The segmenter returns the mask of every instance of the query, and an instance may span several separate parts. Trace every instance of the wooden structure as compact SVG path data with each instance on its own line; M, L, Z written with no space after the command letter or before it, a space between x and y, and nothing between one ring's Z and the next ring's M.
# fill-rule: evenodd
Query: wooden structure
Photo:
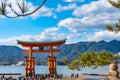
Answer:
M65 39L63 40L56 41L46 42L36 42L22 41L18 40L18 44L22 45L22 47L26 47L29 49L27 50L23 50L24 53L29 53L29 56L24 58L26 59L25 60L26 64L25 67L26 65L25 70L26 74L25 72L26 75L31 75L35 74L35 60L33 56L32 57L32 53L45 52L49 52L50 54L48 57L48 73L52 74L50 73L56 73L56 63L57 65L56 61L56 57L54 55L53 57L53 52L60 52L60 50L54 48L55 46L59 46L64 43L65 43L66 40ZM33 49L37 47L39 49ZM46 46L47 48L48 49L45 48Z

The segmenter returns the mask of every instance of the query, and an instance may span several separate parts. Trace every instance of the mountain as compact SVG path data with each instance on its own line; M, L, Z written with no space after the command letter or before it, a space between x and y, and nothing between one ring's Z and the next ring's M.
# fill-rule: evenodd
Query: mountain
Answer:
M77 58L78 54L78 52L83 53L89 51L95 51L99 52L103 50L113 52L111 53L115 54L120 52L120 41L114 40L113 40L109 42L103 41L104 40L97 42L80 42L73 44L65 44L61 46L60 45L60 49L62 49L60 53L59 52L57 56L59 56L58 59L60 59L66 57L70 60L75 59Z
M1 47L0 45L0 64L10 64L17 63L19 61L24 59L22 51L22 49L16 46L6 46L2 45Z
M70 60L78 58L78 52L83 53L89 51L98 51L98 52L102 50L104 50L112 52L114 54L119 53L120 51L120 41L114 40L113 40L109 42L103 41L104 40L97 42L80 42L72 44L64 44L61 46L56 48L62 49L61 50L61 52L59 53L55 53L53 54L57 57L57 61L59 64L63 64L62 61L65 57L69 59ZM20 61L24 61L24 56L26 56L22 51L22 49L16 46L2 46L4 45L0 46L0 64L11 64L16 63ZM36 64L40 64L42 65L47 64L47 55L48 57L49 53L37 53L39 54L35 54L32 56L36 57Z

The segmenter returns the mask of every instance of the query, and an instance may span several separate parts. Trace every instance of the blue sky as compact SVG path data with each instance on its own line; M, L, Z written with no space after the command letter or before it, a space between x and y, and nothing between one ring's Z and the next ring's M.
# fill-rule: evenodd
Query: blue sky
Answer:
M60 40L65 38L67 39L66 43L74 43L82 41L98 41L102 40L109 41L114 40L112 39L120 40L120 33L116 34L109 32L105 29L105 25L108 24L115 24L120 17L120 10L117 9L111 6L111 4L109 4L107 0L47 0L43 7L38 11L32 15L26 17L16 18L8 18L1 16L0 17L0 44L3 45L17 45L17 44L16 40L35 41L49 41ZM40 0L26 0L29 1L28 6L30 11L37 6ZM14 3L15 4L13 1L15 0L8 0ZM30 1L34 1L34 3L30 2ZM16 11L17 9L15 5Z

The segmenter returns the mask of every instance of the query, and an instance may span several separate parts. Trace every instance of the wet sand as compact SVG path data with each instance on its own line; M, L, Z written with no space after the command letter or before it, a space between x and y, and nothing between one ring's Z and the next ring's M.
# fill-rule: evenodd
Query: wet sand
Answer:
M86 80L88 79L82 78L65 78L62 80Z
M52 79L46 79L49 80L87 80L89 79L81 78L66 78L60 79L56 79L50 78Z

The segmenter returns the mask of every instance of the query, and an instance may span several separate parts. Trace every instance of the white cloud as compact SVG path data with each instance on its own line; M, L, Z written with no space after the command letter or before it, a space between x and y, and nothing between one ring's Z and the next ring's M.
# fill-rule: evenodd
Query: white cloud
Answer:
M69 2L83 2L85 0L64 0L62 1Z
M80 40L82 35L79 33L75 34L77 33L70 33L72 34L67 34L66 36L67 42L65 43L69 44L72 43L76 43L78 39L79 40Z
M17 40L23 40L28 41L26 40L30 41L34 39L31 35L23 35L19 37L16 36L12 37L11 37L4 39L0 39L0 45L17 45Z
M82 34L70 33L66 34L64 33L60 33L60 28L58 27L51 27L53 28L48 28L44 30L44 31L37 35L29 35L15 36L4 39L0 39L0 45L15 45L20 46L17 44L17 40L28 41L42 41L40 42L49 41L53 41L58 40L67 39L66 42L67 44L75 42L75 39L80 37L81 35Z
M45 7L44 5L41 9L40 9L35 13L31 15L34 19L35 18L46 16L44 17L50 17L57 18L55 14L51 11L53 11L53 9ZM31 12L33 10L31 7Z
M83 40L88 41L98 41L102 40L109 41L114 40L112 39L120 40L120 33L116 34L111 32L105 31L101 31L90 34L86 33L69 33L67 34L63 33L59 33L60 28L54 27L46 29L43 31L43 32L37 35L27 35L17 36L11 37L4 39L0 39L0 45L15 45L20 46L17 44L17 40L30 41L42 41L40 42L47 41L52 41L64 39L66 38L67 39L66 42L67 44L71 43L75 43Z
M42 6L38 11L28 17L36 18L46 16L46 17L50 17L57 18L55 14L52 12L54 10L52 8L48 8L44 6ZM7 0L7 4L11 3L13 10L15 10L18 14L22 14L21 10L20 9L17 4L17 2L21 4L22 4L22 1L24 0ZM25 13L29 13L36 9L38 6L35 6L31 3L33 2L26 2L25 0L25 2L27 5L27 12ZM6 8L7 12L7 15L12 16L16 16L12 10L7 6L7 10ZM1 2L0 1L0 3L1 3Z
M48 33L55 32L59 30L59 28L55 27L50 28L45 29L45 31L43 32Z
M118 16L120 16L120 10L117 9L110 5L110 3L109 3L105 0L97 0L99 1L94 1L89 4L85 4L81 6L77 6L73 12L73 15L77 17L75 18L68 18L61 20L58 24L58 26L65 27L69 29L71 31L76 33L77 32L78 32L82 30L89 29L105 29L105 25L108 24L113 24L117 22L119 18Z
M48 39L52 40L56 39L55 40L60 38L58 38L59 36L59 34L56 32L59 31L59 28L55 27L52 28L48 28L43 31L39 36L39 38L43 40L43 41L50 40ZM38 37L37 35L36 39ZM58 36L57 36L57 35L58 35Z
M76 33L77 31L81 29L79 23L80 25L80 19L78 18L68 18L59 22L58 26L66 27L67 28L71 31Z
M4 39L0 39L0 45L17 45L17 40L30 41L51 41L65 39L66 36L62 33L60 33L62 34L58 33L59 29L60 28L54 27L46 29L43 31L43 32L38 35L27 35L17 36L11 37Z
M79 6L73 11L73 15L78 16L82 16L83 14L83 16L91 14L95 13L93 14L100 14L106 12L110 14L115 12L113 11L118 11L114 8L113 7L107 0L97 0L99 1L94 1L88 4L85 4L81 6Z
M115 33L107 31L98 31L100 32L96 32L90 35L88 33L87 37L87 41L102 41L100 40L110 41L115 39L116 40L120 40L120 33L115 34Z
M56 11L58 12L62 11L75 9L77 5L75 3L73 4L68 4L68 6L63 6L60 4L58 4Z
M67 28L72 32L76 33L82 30L89 29L104 29L106 24L111 23L111 24L116 22L118 20L116 19L117 20L113 19L110 18L114 15L111 15L111 17L100 17L102 16L95 17L91 17L93 16L89 17L77 18L69 18L62 20L58 23L58 26ZM116 17L117 19L117 16Z
M102 31L96 32L92 34L83 34L79 31L83 30L100 29L104 29L106 24L110 23L111 24L115 23L118 19L120 15L120 11L119 10L114 8L105 0L99 0L97 1L89 3L91 4L87 4L80 6L75 5L77 4L68 4L68 6L63 6L59 4L56 10L58 11L58 12L67 10L71 10L76 9L73 11L73 15L77 18L70 17L72 18L67 18L60 21L58 24L59 27L53 27L45 29L43 32L37 35L24 35L17 37L12 37L5 39L0 39L0 44L3 45L5 44L16 45L17 43L16 39L17 40L34 41L47 41L58 40L62 39L67 38L67 43L72 43L78 39L79 41L83 38L81 37L84 36L85 40L90 41L94 41L107 40L107 41L115 39L120 40L120 33L117 34L111 33L107 31ZM57 17L53 12L54 9L43 6L39 11L30 16L31 17L35 18L44 16L57 18ZM64 27L70 30L73 33L61 33L59 32L62 27ZM30 11L34 9L36 7L29 3ZM73 0L71 0L72 3ZM87 40L86 38L87 36Z

